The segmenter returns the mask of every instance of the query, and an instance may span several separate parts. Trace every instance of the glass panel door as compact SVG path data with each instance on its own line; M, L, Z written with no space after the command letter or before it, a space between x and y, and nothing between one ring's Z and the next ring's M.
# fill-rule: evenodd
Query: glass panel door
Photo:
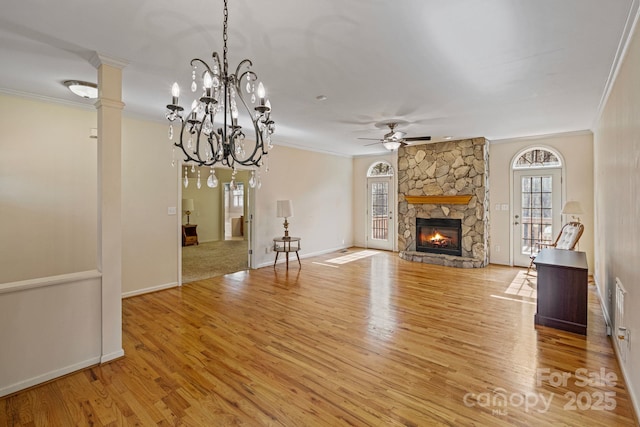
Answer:
M368 247L373 248L387 250L393 250L393 243L392 239L393 233L393 211L391 206L392 200L390 191L391 187L391 178L387 177L383 178L368 178L368 185Z
M514 216L513 220L514 230L514 265L521 266L528 266L530 262L530 256L540 251L541 243L552 242L560 228L561 196L561 174L559 169L550 169L542 171L514 171Z

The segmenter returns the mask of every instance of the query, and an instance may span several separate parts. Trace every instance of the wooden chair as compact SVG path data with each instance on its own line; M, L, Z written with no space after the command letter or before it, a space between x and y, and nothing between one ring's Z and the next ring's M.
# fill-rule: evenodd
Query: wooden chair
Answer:
M549 242L538 242L540 249L544 248L553 247L557 249L574 250L584 230L584 226L579 222L572 221L564 225L561 230L556 239L553 243ZM537 254L532 254L530 257L531 261L527 271L527 275L529 274L535 260Z

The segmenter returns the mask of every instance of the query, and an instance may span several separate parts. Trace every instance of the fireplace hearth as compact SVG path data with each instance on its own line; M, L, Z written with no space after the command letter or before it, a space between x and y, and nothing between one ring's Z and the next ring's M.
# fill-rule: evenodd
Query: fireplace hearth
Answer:
M460 219L435 218L416 218L416 250L419 252L442 254L457 256L462 256L462 231Z

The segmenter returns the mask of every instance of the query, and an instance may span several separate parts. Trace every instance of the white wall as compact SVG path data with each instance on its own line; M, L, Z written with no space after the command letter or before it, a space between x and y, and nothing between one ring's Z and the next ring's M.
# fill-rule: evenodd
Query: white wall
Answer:
M351 246L353 242L353 227L352 223L353 207L352 195L353 181L353 164L351 158L301 150L284 146L276 146L269 154L269 173L261 173L263 185L255 194L256 213L255 222L257 232L254 250L254 263L259 266L272 265L275 255L271 250L273 237L283 236L283 218L276 218L276 200L292 199L294 215L289 221L290 236L302 237L300 256L307 256Z
M365 156L354 158L353 163L353 201L354 205L353 218L354 245L360 247L367 247L366 237L367 235L367 206L368 202L367 185L367 173L369 168L374 164L383 161L389 162L394 167L394 187L393 194L397 197L397 176L398 172L397 163L397 151L373 156ZM393 208L393 219L395 222L395 229L397 233L397 199ZM393 245L395 249L397 246L397 238Z
M511 166L515 155L528 147L548 147L559 153L565 161L564 187L566 191L563 202L569 200L579 201L585 213L579 216L586 229L579 243L579 250L586 252L590 272L594 272L594 230L593 213L594 209L593 198L593 135L589 132L578 132L580 133L511 140L492 141L490 147L490 172L489 176L490 210L490 263L510 265L511 234L513 215L511 211L496 210L496 204L510 204L512 179ZM499 245L500 251L496 250Z
M97 116L95 110L86 110L0 94L0 206L0 283L4 283L95 269L97 260L97 140L89 138L91 129L96 127Z
M96 128L97 116L96 111L0 94L0 191L0 330L0 396L14 392L99 362L102 356L102 287L101 276L97 269L97 140L90 138L91 128Z
M178 270L179 225L181 218L180 212L176 215L168 215L168 207L175 207L179 210L177 200L179 167L171 167L172 149L167 136L167 125L134 119L125 117L123 120L122 143L122 292L126 295L132 295L144 290L153 290L176 285Z
M640 268L637 263L640 258L640 163L640 75L640 34L636 28L609 98L595 129L594 146L595 168L595 214L596 218L595 279L609 317L613 319L614 312L615 278L619 278L628 292L625 298L626 325L630 332L630 350L626 361L621 363L627 386L631 393L637 414L640 408L640 321Z
M0 351L0 397L101 362L100 361L101 345L101 283L100 275L96 270L50 277L45 280L36 279L0 285L0 340L2 351Z

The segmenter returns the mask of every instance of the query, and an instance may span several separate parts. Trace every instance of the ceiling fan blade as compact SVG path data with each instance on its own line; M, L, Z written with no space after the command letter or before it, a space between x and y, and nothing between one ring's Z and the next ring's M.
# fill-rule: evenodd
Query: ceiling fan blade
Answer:
M403 139L406 141L429 141L431 140L431 136L423 136L421 137L407 137Z
M378 142L367 144L363 145L366 146L371 146L376 145L380 143L379 139Z
M368 140L381 141L381 139L379 138L369 138L359 137L356 139L364 140Z

